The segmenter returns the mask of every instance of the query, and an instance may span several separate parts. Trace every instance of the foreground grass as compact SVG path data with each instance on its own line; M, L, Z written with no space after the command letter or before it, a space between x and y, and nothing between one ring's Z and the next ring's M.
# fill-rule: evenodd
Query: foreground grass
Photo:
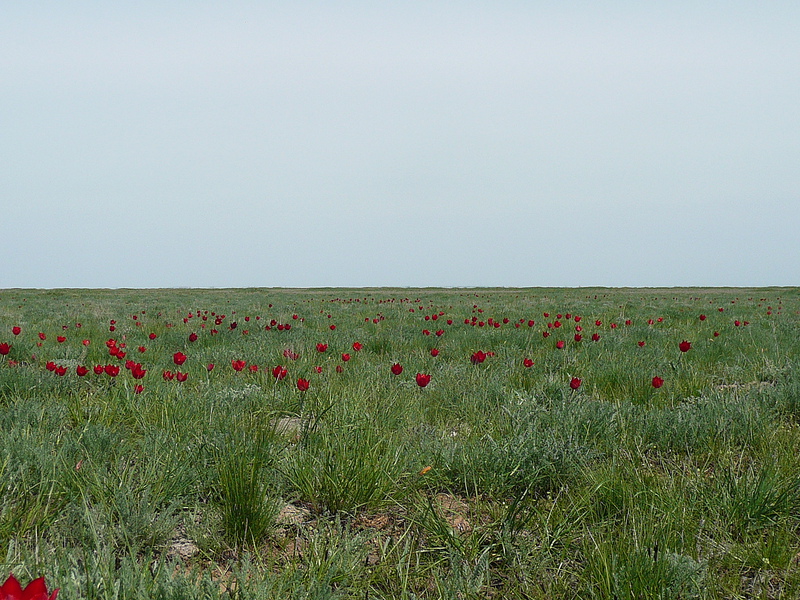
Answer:
M800 597L800 476L798 452L800 295L796 289L682 290L318 290L0 291L0 342L11 345L0 363L0 558L21 580L44 574L64 598L787 598ZM139 362L148 374L135 380L123 366L128 359ZM94 375L93 365L121 365L119 376ZM109 356L109 337L128 354L122 359ZM188 373L185 383L161 377L165 370ZM69 368L63 377L45 367L50 361ZM428 387L417 386L415 373L431 374ZM480 364L469 359L478 350L491 354ZM277 365L287 368L285 379L272 377ZM297 390L297 378L309 380L308 391ZM247 361L245 370L234 371L232 360ZM172 358L179 350L188 357L181 366ZM75 367L84 365L91 373L78 378Z

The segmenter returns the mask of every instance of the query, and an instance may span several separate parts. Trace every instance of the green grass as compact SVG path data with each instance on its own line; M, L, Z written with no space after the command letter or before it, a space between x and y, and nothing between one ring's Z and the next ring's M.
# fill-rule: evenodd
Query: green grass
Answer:
M0 290L0 342L11 346L0 360L0 566L25 582L41 575L66 598L609 598L791 598L800 596L800 292L794 288L769 289L179 290ZM147 374L138 381L124 368L127 360L141 363ZM93 366L120 365L119 376L95 375ZM123 360L108 355L110 337L127 353ZM165 370L188 373L185 383L161 377ZM415 373L432 375L428 387L417 387ZM469 360L477 350L491 353L481 365ZM49 361L68 368L63 377L45 367ZM289 372L281 381L271 375L276 364ZM237 373L230 361L244 359L249 367ZM189 358L179 367L172 358L180 350ZM307 392L296 389L300 376L311 382ZM79 364L90 368L85 378L75 374ZM392 363L403 364L402 375L391 374ZM680 341L689 340L693 348L682 354ZM656 375L665 381L658 390L650 384Z

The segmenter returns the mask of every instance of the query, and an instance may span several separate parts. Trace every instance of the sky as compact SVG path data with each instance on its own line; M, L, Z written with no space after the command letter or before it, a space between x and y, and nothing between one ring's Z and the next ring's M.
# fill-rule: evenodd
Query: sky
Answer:
M800 2L688 1L429 1L143 2L19 2L0 5L0 288L52 288L464 286L799 286L800 282Z

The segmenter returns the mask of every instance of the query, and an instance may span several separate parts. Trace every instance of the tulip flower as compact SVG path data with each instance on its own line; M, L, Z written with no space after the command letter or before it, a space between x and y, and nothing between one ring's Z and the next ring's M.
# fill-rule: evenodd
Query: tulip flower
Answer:
M0 588L0 600L56 600L59 589L55 589L52 593L49 593L45 584L43 576L32 581L23 589L12 573Z
M403 372L403 368L401 364L398 363L394 363L391 367L391 372L395 375L399 375Z
M428 374L417 373L415 378L418 386L422 388L426 387L430 382L431 376Z
M296 385L298 390L302 392L304 392L308 390L310 386L310 385L309 381L303 378L298 378Z

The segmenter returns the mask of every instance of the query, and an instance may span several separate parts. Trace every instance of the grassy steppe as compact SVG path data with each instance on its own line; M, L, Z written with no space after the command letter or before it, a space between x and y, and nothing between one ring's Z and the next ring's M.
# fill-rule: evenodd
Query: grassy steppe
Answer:
M10 345L0 362L0 562L23 582L41 574L65 598L575 598L800 598L800 340L799 289L586 289L8 290L0 291L0 343ZM136 380L125 362L139 362L147 374ZM116 378L92 369L109 364L121 367ZM188 374L184 382L162 376L166 370ZM428 387L417 386L416 373L431 375ZM108 355L112 344L126 353L124 359ZM273 377L275 366L286 367L285 379ZM482 363L470 359L478 350L489 354ZM298 391L297 378L309 380L308 391ZM242 372L231 367L234 360L247 361ZM174 364L177 351L188 357L182 365Z

